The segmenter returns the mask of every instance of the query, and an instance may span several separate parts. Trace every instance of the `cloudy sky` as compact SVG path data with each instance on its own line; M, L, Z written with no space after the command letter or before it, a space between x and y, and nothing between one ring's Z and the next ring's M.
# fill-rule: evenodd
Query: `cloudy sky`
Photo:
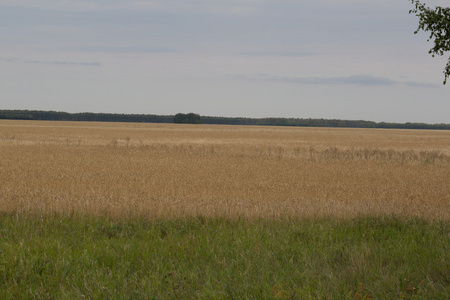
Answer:
M97 0L0 0L0 109L29 109L80 112L137 113L164 115L191 112L213 116L325 118L397 122L450 123L450 84L443 86L443 69L448 56L432 58L427 52L431 46L425 33L414 35L418 19L408 13L412 6L409 0ZM449 0L425 2L429 5L448 6Z

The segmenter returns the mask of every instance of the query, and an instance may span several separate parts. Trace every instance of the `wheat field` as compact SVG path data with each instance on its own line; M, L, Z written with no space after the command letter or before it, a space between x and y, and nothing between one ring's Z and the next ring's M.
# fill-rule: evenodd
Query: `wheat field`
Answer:
M84 214L123 217L168 218L190 216L224 217L231 218L326 217L348 218L362 215L412 217L416 216L434 220L450 220L450 131L315 128L121 123L27 121L0 120L0 211L5 213Z

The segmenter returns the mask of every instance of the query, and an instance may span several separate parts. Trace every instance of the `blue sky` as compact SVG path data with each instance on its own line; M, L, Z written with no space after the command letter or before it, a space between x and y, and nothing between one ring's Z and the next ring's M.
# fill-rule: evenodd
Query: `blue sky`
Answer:
M450 86L442 86L442 72L448 56L432 58L427 52L431 46L425 33L413 34L417 26L417 17L407 14L412 5L408 0L173 0L64 0L0 0L0 109L28 109L88 112L167 114L190 112L214 116L325 118L403 122L450 123ZM429 5L448 5L448 1L427 1Z

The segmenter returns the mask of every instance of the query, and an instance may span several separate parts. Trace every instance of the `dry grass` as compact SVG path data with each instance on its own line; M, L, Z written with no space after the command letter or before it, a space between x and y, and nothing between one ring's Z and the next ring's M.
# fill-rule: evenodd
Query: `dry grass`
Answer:
M352 217L358 215L377 215L418 216L430 219L450 220L450 131L389 130L270 127L217 126L195 125L22 121L1 120L0 128L0 210L7 212L55 213L107 215L116 216L176 217L190 215L237 217L320 216Z

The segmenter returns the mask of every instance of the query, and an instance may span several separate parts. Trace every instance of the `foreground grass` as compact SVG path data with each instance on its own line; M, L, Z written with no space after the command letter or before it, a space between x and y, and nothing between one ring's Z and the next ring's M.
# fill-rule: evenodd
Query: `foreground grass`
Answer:
M30 216L9 214L0 216L0 299L64 299L68 298L115 299L290 299L399 299L448 299L450 295L450 224L443 221L435 222L418 219L408 219L363 217L349 220L326 219L280 220L242 220L216 219L202 217L172 220L115 219L86 217L51 216Z

